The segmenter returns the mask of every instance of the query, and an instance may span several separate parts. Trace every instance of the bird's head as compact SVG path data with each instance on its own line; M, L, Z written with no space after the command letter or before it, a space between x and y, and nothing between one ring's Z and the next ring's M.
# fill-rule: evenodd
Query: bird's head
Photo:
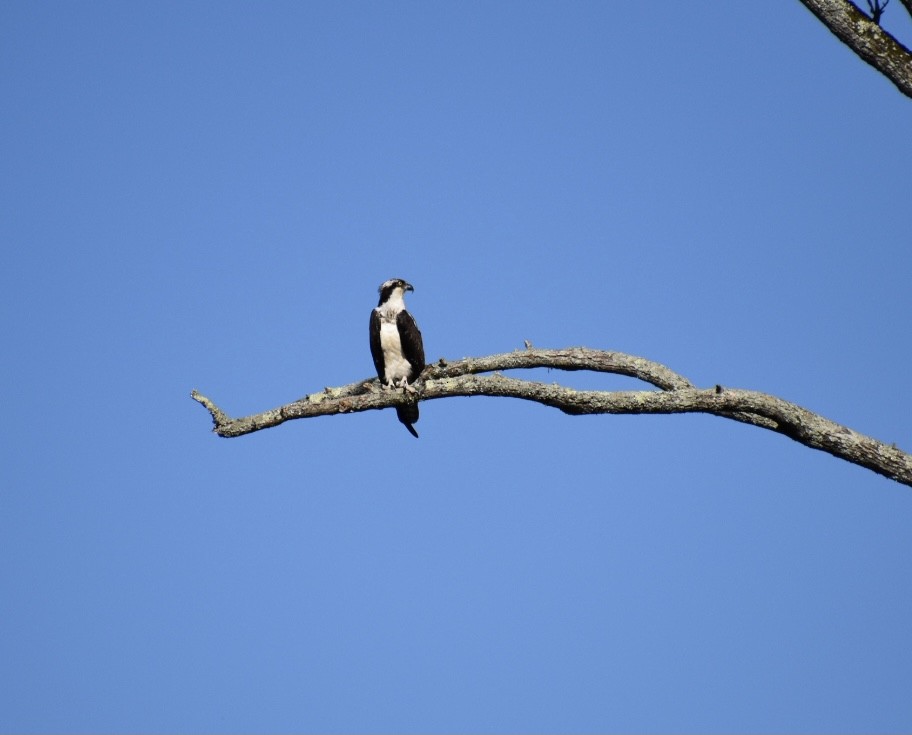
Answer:
M405 292L414 290L412 285L402 279L395 278L385 281L378 289L380 296L378 306L381 306L391 299L391 298L401 300Z

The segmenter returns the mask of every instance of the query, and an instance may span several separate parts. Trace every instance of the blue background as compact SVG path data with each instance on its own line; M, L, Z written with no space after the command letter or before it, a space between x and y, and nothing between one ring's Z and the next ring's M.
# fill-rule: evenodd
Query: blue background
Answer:
M718 383L776 394L877 438L912 450L910 365L912 102L850 52L796 1L759 9L752 3L7 3L0 8L2 395L0 486L0 729L7 731L805 731L910 730L912 717L912 490L763 430L708 416L568 416L535 404L503 399L452 399L423 403L418 442L386 411L300 421L231 441L212 435L209 415L188 396L195 387L237 417L372 375L366 327L379 283L396 275L417 286L408 302L423 331L430 360L573 344L643 355L706 387ZM525 375L578 387L633 389L641 384L621 377L538 371ZM887 9L885 27L908 39L912 28L900 7Z

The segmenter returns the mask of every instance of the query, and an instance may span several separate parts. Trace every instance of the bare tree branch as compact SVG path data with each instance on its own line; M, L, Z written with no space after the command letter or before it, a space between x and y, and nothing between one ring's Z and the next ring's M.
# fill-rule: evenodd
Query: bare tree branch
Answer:
M421 401L460 396L510 397L538 402L572 415L597 414L635 414L708 413L778 432L800 443L864 467L903 484L912 486L912 456L897 448L861 434L792 403L760 392L725 388L698 389L685 378L658 363L630 355L580 348L549 350L531 349L478 358L466 358L452 363L442 360L427 367L416 385ZM191 396L208 409L214 422L214 431L222 437L238 437L294 419L384 409L415 399L402 391L383 389L375 378L335 388L328 388L272 410L241 418L230 418L209 399L194 390ZM542 367L571 371L584 370L618 374L637 378L662 390L641 391L582 391L563 386L503 377L498 371ZM482 376L477 374L494 371L493 375Z
M800 0L835 35L848 46L862 59L890 79L903 94L912 98L912 52L868 17L853 3L848 0ZM909 9L908 0L902 0L904 5ZM881 13L885 4L877 5Z

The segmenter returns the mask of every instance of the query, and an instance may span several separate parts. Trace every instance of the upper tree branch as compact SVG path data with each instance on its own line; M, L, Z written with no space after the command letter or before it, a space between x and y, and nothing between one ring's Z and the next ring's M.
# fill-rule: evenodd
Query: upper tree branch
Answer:
M857 55L892 81L903 94L912 98L912 52L867 16L853 3L848 0L800 0L835 35L853 50ZM907 0L902 0L908 10Z
M912 487L912 455L852 430L787 401L758 392L724 388L697 389L683 377L660 364L626 354L578 348L559 350L531 349L478 358L468 358L450 363L443 360L426 368L417 384L420 401L459 396L513 397L542 403L572 415L595 414L661 414L698 412L712 414L775 431L809 447L821 450ZM403 391L382 389L375 378L336 388L329 388L283 406L262 413L240 418L231 418L206 397L193 390L192 397L208 409L215 424L214 431L224 437L235 437L278 425L292 419L383 409L411 400ZM479 376L483 372L540 367L568 370L587 370L633 376L662 390L658 391L579 391L565 386L508 378L501 375Z

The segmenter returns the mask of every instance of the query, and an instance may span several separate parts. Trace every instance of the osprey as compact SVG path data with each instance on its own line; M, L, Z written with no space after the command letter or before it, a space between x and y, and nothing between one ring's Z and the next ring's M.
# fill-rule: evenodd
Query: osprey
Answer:
M380 381L388 388L401 387L408 392L416 392L408 385L417 379L425 366L425 361L422 337L415 320L405 308L404 295L406 291L414 291L413 286L401 279L390 279L378 288L380 296L378 306L372 311L370 319L370 346L374 364ZM413 425L419 418L418 402L413 402L408 405L396 407L398 418L413 436L419 437Z

